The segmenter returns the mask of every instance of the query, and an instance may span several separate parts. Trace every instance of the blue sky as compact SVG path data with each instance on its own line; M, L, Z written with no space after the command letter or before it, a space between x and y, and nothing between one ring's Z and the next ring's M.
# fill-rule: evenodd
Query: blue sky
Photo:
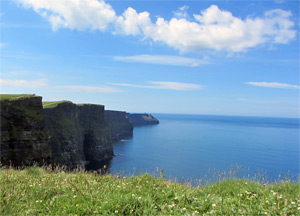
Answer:
M76 103L89 103L104 104L106 109L123 110L130 112L173 113L232 115L294 117L299 117L299 1L286 1L282 0L266 1L174 1L68 0L2 0L0 17L1 21L1 36L0 40L1 58L1 68L0 87L1 93L33 93L43 96L43 101L70 100Z

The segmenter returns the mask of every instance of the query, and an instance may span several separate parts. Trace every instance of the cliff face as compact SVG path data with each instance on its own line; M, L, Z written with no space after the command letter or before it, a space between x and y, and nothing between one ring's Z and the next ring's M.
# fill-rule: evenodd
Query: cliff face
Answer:
M110 130L104 119L104 106L100 105L90 105L92 104L77 105L70 102L63 102L52 108L44 108L45 118L45 125L47 130L50 135L50 144L52 148L53 159L53 163L66 165L71 168L79 166L84 167L87 162L106 160L112 158L113 152Z
M129 119L129 120L133 125L134 126L139 126L148 125L159 124L159 121L154 117L150 114L131 114L127 113L127 115Z
M0 143L1 147L0 156L2 164L7 165L11 163L15 166L31 165L34 163L42 164L49 161L51 157L51 149L48 140L48 134L45 132L44 117L42 105L42 97L31 95L32 96L28 96L11 97L13 96L1 97L0 104L1 102L1 141Z
M118 141L122 139L133 135L133 126L130 122L127 116L126 112L116 111L105 110L105 119L107 122L109 126L111 133L112 141L114 142Z

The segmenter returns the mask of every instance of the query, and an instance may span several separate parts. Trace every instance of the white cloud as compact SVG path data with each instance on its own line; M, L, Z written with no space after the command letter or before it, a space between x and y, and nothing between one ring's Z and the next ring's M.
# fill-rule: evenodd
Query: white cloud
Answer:
M200 59L190 58L177 56L159 55L138 55L136 56L115 56L114 59L118 61L131 62L138 62L143 63L158 64L167 65L182 66L195 67L199 66L203 64L209 64L209 61Z
M122 83L109 83L112 85L123 86L127 87L144 88L157 89L176 90L186 91L187 90L197 90L203 88L203 86L195 84L189 83L170 82L148 81L148 82L153 85L141 85Z
M279 9L266 11L264 17L249 17L244 20L234 16L231 12L219 9L215 4L197 14L193 15L194 21L190 21L186 19L188 15L186 11L186 7L179 9L180 13L176 15L168 21L161 17L157 18L156 22L151 22L150 13L146 11L139 13L134 9L130 7L121 15L117 16L113 8L102 0L30 0L15 0L28 8L32 8L51 23L53 29L66 28L81 30L89 29L103 31L110 28L113 33L128 35L135 35L156 42L161 42L182 52L200 52L210 50L216 51L241 52L264 43L276 44L278 43L285 44L296 37L296 30L293 29L294 23L290 20L291 12Z
M81 30L87 29L98 30L105 30L109 23L113 22L115 18L115 12L109 4L107 4L102 0L101 1L95 0L31 0L15 0L28 8L31 8L51 23L53 30L56 30L61 27L66 28Z
M246 82L244 83L250 85L254 86L267 87L274 88L278 88L295 89L300 89L300 86L298 85L294 85L281 83L273 82Z
M42 87L47 86L47 79L39 79L28 81L29 80L25 80L7 79L0 79L0 86L20 87L37 88L38 88Z
M115 88L107 87L103 87L87 86L71 85L67 85L65 86L56 86L56 88L68 89L74 91L80 92L97 93L111 93L120 92L120 90Z
M177 11L173 12L173 13L175 17L180 19L181 18L185 18L185 19L189 17L187 11L189 7L185 5L186 6L179 7Z

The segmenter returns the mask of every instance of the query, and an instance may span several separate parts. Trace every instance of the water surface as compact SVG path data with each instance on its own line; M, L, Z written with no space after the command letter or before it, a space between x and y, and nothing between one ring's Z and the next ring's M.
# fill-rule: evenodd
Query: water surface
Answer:
M273 179L277 179L280 174L299 175L299 119L281 118L247 117L225 116L191 115L159 114L154 114L160 121L160 125L144 126L134 128L134 134L132 138L114 144L114 151L117 156L110 163L110 173L116 173L120 172L128 175L146 172L150 173L158 169L164 169L167 176L180 179L183 177L190 180L195 179L202 179L214 170L221 171L229 171L234 166L241 166L243 171L238 175L249 175L253 176L258 173L266 173L269 178Z

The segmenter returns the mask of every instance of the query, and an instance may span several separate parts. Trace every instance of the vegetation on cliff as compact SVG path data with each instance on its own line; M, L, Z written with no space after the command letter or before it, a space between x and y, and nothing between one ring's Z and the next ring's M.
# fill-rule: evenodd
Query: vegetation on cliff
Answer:
M64 101L46 101L42 102L43 106L43 108L53 108L58 106L59 104L64 103L69 103L67 102L71 103L73 103L67 100L62 100Z
M214 184L195 187L167 181L161 177L156 178L149 174L132 177L122 177L115 175L91 173L81 170L74 172L66 172L48 167L44 169L40 168L29 168L24 170L0 169L0 214L7 215L67 215L71 214L84 215L91 215L95 214L106 215L205 215L211 214L216 215L296 215L300 213L300 195L299 183L292 183L288 181L284 181L267 185L257 182L244 179L232 179L220 181Z
M0 101L3 100L17 100L21 98L26 98L33 97L36 95L32 94L0 94Z

